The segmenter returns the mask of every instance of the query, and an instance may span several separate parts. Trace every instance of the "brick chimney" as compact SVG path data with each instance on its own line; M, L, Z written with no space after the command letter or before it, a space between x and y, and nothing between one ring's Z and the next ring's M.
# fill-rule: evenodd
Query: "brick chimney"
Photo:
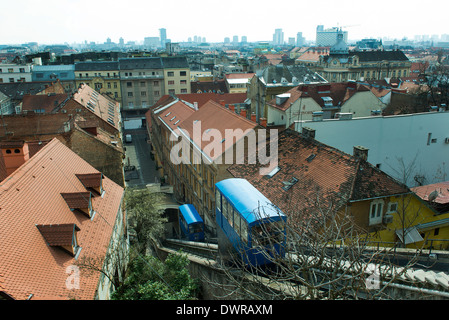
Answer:
M241 109L240 112L240 114L241 116L246 118L247 116L247 111L245 109Z
M235 112L235 106L232 104L229 105L229 110L233 112Z
M362 146L354 146L353 151L353 156L357 158L361 159L365 161L367 161L368 155L368 149Z
M28 144L24 141L4 141L0 143L0 147L4 161L7 175L11 174L29 159L29 151Z
M260 118L260 124L261 126L266 128L267 126L267 119L265 118Z
M254 114L251 114L251 121L256 122L257 118L256 119L256 114L252 113Z

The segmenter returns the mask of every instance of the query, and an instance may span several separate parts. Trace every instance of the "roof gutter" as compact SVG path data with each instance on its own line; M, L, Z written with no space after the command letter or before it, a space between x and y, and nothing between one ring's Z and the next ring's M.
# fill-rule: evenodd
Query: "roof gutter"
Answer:
M375 197L369 198L360 199L356 200L350 200L347 202L351 203L363 201L373 200L385 198L390 197L394 197L406 195L413 194L415 193L411 191L409 192L397 194L393 194L382 196Z

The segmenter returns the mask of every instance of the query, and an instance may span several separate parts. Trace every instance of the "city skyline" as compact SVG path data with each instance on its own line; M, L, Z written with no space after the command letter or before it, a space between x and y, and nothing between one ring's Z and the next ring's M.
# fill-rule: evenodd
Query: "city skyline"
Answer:
M46 0L45 6L36 1L26 0L18 0L4 3L0 16L0 26L2 30L10 30L0 35L0 44L17 44L31 42L46 44L79 43L90 42L102 43L109 39L118 44L120 37L127 41L143 41L145 37L159 37L159 28L167 29L167 38L174 42L185 42L189 39L199 36L209 42L223 42L226 37L232 38L246 36L248 42L272 41L275 29L282 29L285 43L300 31L307 41L315 40L317 25L322 25L326 28L341 27L348 32L350 40L366 38L414 39L418 35L438 35L449 34L449 29L445 23L444 15L446 4L442 0L432 1L427 14L423 10L423 5L414 0L406 4L378 0L371 6L361 6L360 1L344 0L337 3L329 0L321 0L319 9L306 7L297 1L286 0L279 4L278 9L269 2L231 0L227 2L196 0L188 2L177 0L158 2L151 2L140 0L129 0L125 2L114 0L109 1L101 0L92 1L82 0Z

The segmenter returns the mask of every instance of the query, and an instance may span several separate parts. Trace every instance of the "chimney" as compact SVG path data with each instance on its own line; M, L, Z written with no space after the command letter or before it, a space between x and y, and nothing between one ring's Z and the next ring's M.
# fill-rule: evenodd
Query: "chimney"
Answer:
M307 139L314 139L315 137L315 129L309 128L307 127L303 127L302 130L302 136Z
M256 122L257 118L256 119L256 114L252 113L254 114L251 114L251 121Z
M194 103L194 110L197 111L198 109L198 102L194 102L193 105Z
M246 118L247 116L247 111L245 109L241 109L240 112L240 114L241 116Z
M265 118L260 118L260 124L261 126L266 128L267 126L267 119Z
M232 104L229 105L229 110L233 112L235 112L235 106Z
M353 151L353 156L357 158L361 159L365 161L367 161L368 155L368 149L362 146L354 146Z
M7 175L11 174L29 159L29 151L28 144L24 141L4 141L0 143L1 152L3 156Z
M224 108L226 104L225 101L226 100L219 100L219 104L223 106Z

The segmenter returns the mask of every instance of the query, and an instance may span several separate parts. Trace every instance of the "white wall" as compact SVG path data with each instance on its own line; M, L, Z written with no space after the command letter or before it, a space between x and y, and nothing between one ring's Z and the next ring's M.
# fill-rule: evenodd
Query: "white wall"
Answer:
M369 149L368 160L372 165L379 165L380 169L395 178L411 187L418 185L413 178L417 175L423 175L426 179L423 184L432 183L449 180L449 143L444 142L449 136L449 112L431 112L425 113L396 116L381 117L357 118L350 120L325 120L315 122L311 121L295 122L296 131L301 132L303 127L308 127L316 130L315 139L323 143L334 147L346 153L352 154L354 146L360 145ZM406 182L403 178L404 171L412 173ZM403 170L411 165L413 166L412 170ZM432 142L432 138L437 140Z

